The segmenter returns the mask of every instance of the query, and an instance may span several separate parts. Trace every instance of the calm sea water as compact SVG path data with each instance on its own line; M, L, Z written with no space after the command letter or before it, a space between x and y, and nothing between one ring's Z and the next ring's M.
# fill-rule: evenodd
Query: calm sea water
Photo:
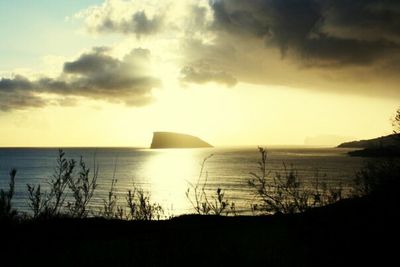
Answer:
M139 187L150 193L152 201L160 203L166 212L175 215L193 212L193 209L185 194L191 183L196 184L203 159L212 154L214 155L207 160L204 169L208 174L207 190L215 190L219 187L223 188L227 199L236 203L237 211L249 211L250 203L254 202L254 193L247 183L250 177L249 172L257 172L259 157L258 148L251 148L173 149L159 150L124 148L64 148L67 158L73 158L78 160L82 155L88 166L92 166L95 160L99 167L98 187L91 205L96 210L101 208L103 201L107 196L113 176L117 178L116 190L119 200L123 205L127 190L134 186ZM292 165L296 168L301 179L306 183L313 183L317 169L321 181L334 185L341 183L346 191L350 188L356 171L362 166L363 160L359 158L346 156L346 149L274 148L268 150L268 169L273 173L282 171L284 162L287 166ZM21 211L28 211L27 194L27 184L41 184L43 190L47 188L47 180L53 173L59 149L49 148L0 148L0 188L7 188L9 181L8 173L11 168L17 168L16 187L16 193L13 203Z

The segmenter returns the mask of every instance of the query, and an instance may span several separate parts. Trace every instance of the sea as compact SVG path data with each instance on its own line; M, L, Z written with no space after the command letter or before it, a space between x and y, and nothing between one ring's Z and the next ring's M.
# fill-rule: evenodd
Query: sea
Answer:
M261 158L257 147L242 147L237 148L168 149L120 148L62 148L67 159L74 159L78 161L82 158L90 169L91 176L98 167L97 187L89 205L92 211L101 211L105 201L108 197L111 186L112 180L116 180L114 192L121 207L126 207L126 198L128 190L141 189L150 197L150 202L157 203L163 207L164 213L168 216L176 216L195 212L192 202L195 202L194 189L200 190L204 188L210 202L214 200L218 188L223 190L225 200L230 203L234 202L237 214L247 214L251 211L250 207L258 201L255 190L248 183L252 177L251 173L260 173L258 162ZM364 164L363 158L347 156L348 149L333 148L275 147L267 148L267 168L270 180L276 175L292 168L297 172L299 179L304 185L312 186L318 181L334 187L341 185L346 196L351 191L356 173ZM30 213L28 198L27 184L34 185L41 185L42 193L49 190L49 181L55 172L56 162L59 152L59 148L0 148L0 189L7 189L9 182L9 173L12 168L17 168L17 174L15 180L15 194L12 202L14 207L21 213Z

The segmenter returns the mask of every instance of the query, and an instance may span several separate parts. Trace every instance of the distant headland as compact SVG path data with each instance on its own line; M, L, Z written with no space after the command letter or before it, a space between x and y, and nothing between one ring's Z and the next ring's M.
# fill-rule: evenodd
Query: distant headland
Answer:
M349 142L343 143L337 146L339 148L378 148L392 146L399 146L400 134L392 134L390 135L384 136L372 139L356 141Z
M199 138L191 135L179 133L171 132L154 132L152 142L150 147L151 149L170 148L200 148L213 147L213 146Z
M400 157L400 134L392 134L390 135L384 136L377 138L365 140L355 141L343 143L338 146L338 148L351 148L358 149L360 150L351 151L347 153L351 156L364 157Z

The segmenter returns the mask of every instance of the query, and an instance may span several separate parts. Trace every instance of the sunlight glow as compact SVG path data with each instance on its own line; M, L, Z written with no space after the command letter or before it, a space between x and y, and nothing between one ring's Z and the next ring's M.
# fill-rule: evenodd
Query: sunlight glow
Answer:
M190 203L186 197L185 193L189 186L189 182L195 181L194 173L195 175L200 168L199 162L198 151L191 149L160 149L150 152L153 154L145 164L144 175L148 179L148 183L152 186L151 190L152 194L151 197L154 202L164 203L164 209L172 209L173 213L184 213L190 211L191 209ZM174 203L170 203L168 202L173 199Z

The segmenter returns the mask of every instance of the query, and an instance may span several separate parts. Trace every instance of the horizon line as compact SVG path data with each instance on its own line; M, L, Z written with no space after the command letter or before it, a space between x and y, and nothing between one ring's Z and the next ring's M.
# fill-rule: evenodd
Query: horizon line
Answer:
M267 147L280 148L278 147L287 148L291 147L294 148L298 147L309 148L335 148L339 145L317 145L295 144L269 144L271 145L264 144L260 145L254 144L249 145L217 145L212 148L238 148L263 147ZM51 149L52 148L56 149L69 148L120 148L143 149L152 149L148 146L106 146L108 145L100 146L73 146L75 145L67 146L30 146L1 146L0 144L0 148L3 149L10 148L8 149L29 148L33 149L38 148L47 148ZM208 149L213 149L211 148L205 148Z

